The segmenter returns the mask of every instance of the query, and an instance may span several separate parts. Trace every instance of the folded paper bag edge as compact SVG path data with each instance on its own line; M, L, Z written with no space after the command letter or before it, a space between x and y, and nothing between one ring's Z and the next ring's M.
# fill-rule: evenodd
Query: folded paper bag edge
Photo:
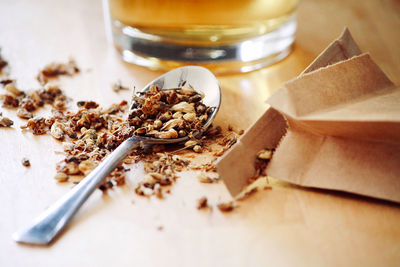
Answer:
M330 43L326 49L322 51L310 65L302 72L300 76L306 73L311 72L320 68L328 66L346 59L362 54L362 52L354 40L348 28L345 27L341 35L337 39Z
M303 117L316 112L320 112L342 106L346 103L351 103L369 94L373 95L377 92L395 86L373 60L368 53L365 53L337 63L336 63L302 75L295 79L285 83L283 87L272 94L266 102L276 109L283 113L287 114L296 119L300 119Z
M236 197L248 184L249 179L255 174L255 167L254 165L257 153L262 149L273 149L277 147L282 138L286 133L287 123L283 116L279 112L272 108L268 108L260 118L255 122L229 151L216 162L217 171L227 188L232 197ZM257 138L262 134L266 138Z

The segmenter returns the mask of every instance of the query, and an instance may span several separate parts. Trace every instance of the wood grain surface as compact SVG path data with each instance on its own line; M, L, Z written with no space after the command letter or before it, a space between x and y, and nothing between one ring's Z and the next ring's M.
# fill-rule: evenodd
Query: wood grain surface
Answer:
M141 165L133 166L126 186L113 189L104 195L98 189L77 215L65 233L51 246L41 247L16 244L11 238L12 233L26 224L71 188L72 184L59 184L54 180L55 164L63 158L57 151L62 151L60 143L47 136L33 136L29 133L22 133L18 127L24 123L17 118L14 111L0 108L3 113L16 121L13 129L0 129L0 266L320 266L400 266L400 205L340 193L305 189L274 181L272 190L261 191L245 201L239 203L239 209L225 215L215 208L211 211L197 211L196 200L206 195L212 205L231 198L223 184L200 184L194 173L183 173L167 198L163 200L141 198L133 193L133 184L144 174ZM95 0L79 1L58 0L54 1L2 0L0 4L0 44L3 56L10 62L10 76L17 79L18 88L28 89L40 87L34 77L40 68L52 61L66 61L70 56L76 59L83 73L71 78L61 78L58 83L74 101L92 99L105 106L130 98L129 92L114 93L109 84L119 79L124 83L140 88L161 73L123 63L112 45L106 41L101 3ZM239 129L245 129L261 115L267 106L263 101L286 80L296 77L347 25L363 51L368 51L376 62L395 83L400 84L400 2L393 0L380 1L338 0L302 0L299 7L297 39L292 54L280 63L251 73L218 77L223 91L223 103L215 124L225 127L230 124ZM29 157L32 166L28 169L21 165L21 157Z

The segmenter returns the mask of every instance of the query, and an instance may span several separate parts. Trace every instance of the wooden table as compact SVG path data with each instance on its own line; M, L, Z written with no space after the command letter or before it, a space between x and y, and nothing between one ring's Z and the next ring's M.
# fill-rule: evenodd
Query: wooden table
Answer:
M50 247L37 247L16 244L10 237L13 232L23 226L71 188L71 184L59 184L54 181L55 165L63 156L54 152L62 150L60 144L48 136L34 136L20 131L19 127L23 122L15 117L15 111L1 110L15 121L14 129L0 129L1 150L0 155L0 266L251 266L400 266L400 205L345 194L316 190L310 190L278 183L270 190L260 192L240 204L240 208L226 215L215 209L210 212L196 210L196 199L205 194L212 203L230 198L223 184L200 184L192 173L184 173L173 188L170 196L163 200L141 198L134 194L132 184L143 173L139 166L132 171L127 184L103 194L98 190L89 200L63 235ZM40 68L53 60L64 61L70 56L74 57L83 71L77 77L61 79L60 84L74 100L92 99L105 106L130 97L128 92L115 93L110 90L110 83L120 79L125 84L132 84L140 88L160 73L123 63L112 46L106 42L101 3L95 0L85 1L21 1L2 0L0 4L0 44L3 56L11 63L11 77L17 78L19 87L26 89L39 87L34 77ZM229 123L238 128L247 128L266 108L264 101L281 83L298 75L347 25L362 49L369 52L379 65L395 83L400 83L400 1L377 1L342 0L338 1L303 0L300 5L298 15L299 27L294 51L287 59L271 67L247 74L219 77L223 92L223 104L216 122L224 127ZM24 155L30 158L32 167L22 168L21 159Z

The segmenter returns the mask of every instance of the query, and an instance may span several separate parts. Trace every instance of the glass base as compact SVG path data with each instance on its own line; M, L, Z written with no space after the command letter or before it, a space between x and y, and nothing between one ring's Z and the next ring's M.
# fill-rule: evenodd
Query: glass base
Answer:
M142 32L140 30L124 25L117 21L112 24L112 31L114 43L124 60L131 63L153 69L162 70L166 70L185 65L200 65L205 67L217 74L235 73L252 71L272 64L285 58L290 52L295 38L296 26L295 15L277 29L266 34L255 38L228 43L213 45L201 45L185 44L185 42L173 42L162 37L155 35Z

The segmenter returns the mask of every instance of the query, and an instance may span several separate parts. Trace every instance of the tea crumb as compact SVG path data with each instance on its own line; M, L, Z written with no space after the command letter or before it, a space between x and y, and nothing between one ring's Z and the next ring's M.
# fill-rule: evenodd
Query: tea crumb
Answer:
M59 182L64 182L68 181L69 177L67 174L60 172L55 175L55 179Z
M220 203L217 205L218 209L222 212L229 212L233 211L236 207L233 201L229 201L231 202L226 202Z
M1 55L0 53L0 73L2 72L3 68L7 66L8 64L8 63ZM0 51L1 53L1 48Z
M13 121L12 120L8 118L3 116L1 112L0 113L0 127L11 127L13 125Z
M80 69L78 68L74 59L68 59L70 60L66 63L61 63L53 62L47 65L40 71L36 77L36 78L39 82L41 85L45 85L48 81L51 78L55 78L61 75L64 75L71 76L75 74L80 72Z
M197 200L197 209L204 209L210 206L208 206L208 201L206 197L203 197Z
M21 162L23 166L27 167L31 166L29 159L28 159L24 157L25 158L22 158Z

